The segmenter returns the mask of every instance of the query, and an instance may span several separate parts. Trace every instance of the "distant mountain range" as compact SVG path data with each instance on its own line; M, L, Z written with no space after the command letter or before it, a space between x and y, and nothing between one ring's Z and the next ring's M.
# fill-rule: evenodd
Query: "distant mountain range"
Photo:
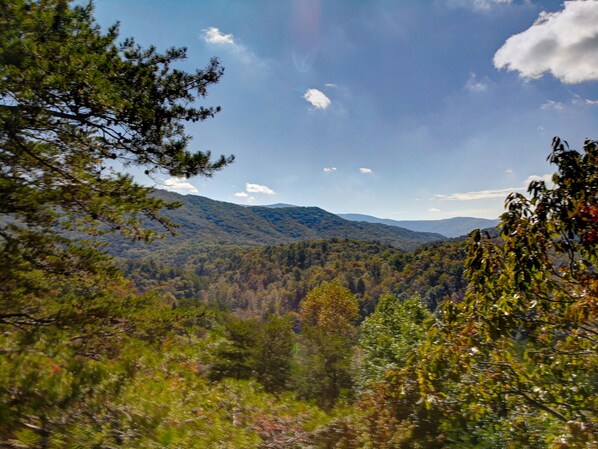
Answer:
M369 241L378 241L410 252L423 244L443 240L443 236L437 233L412 231L404 228L377 223L357 222L345 219L316 207L298 207L279 204L273 207L257 206L246 207L193 195L182 195L157 189L153 195L168 201L178 201L183 204L180 208L162 213L179 225L178 236L159 242L160 246L185 242L202 243L220 243L244 245L272 245L300 241L330 239L334 238Z
M499 219L488 219L468 217L459 217L437 220L401 220L383 219L367 215L359 214L337 214L341 217L351 221L383 224L391 226L395 226L419 232L428 232L437 233L450 238L462 236L467 234L475 229L484 229L497 227Z
M398 221L357 214L333 214L317 207L300 207L284 204L276 204L268 206L243 206L194 195L183 195L163 190L156 190L152 195L168 201L176 201L183 204L180 208L162 211L164 215L178 225L177 234L147 245L112 236L108 240L107 250L112 254L127 257L144 257L150 252L172 260L183 260L197 249L206 245L237 245L268 246L294 242L335 239L345 239L361 241L377 241L405 251L412 251L426 244L464 235L476 228L494 228L499 221L466 217L429 221Z

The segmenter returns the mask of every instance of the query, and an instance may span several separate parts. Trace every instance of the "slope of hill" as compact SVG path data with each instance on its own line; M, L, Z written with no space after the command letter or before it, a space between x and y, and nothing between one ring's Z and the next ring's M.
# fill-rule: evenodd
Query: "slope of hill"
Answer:
M260 246L294 242L337 238L364 241L377 241L405 251L412 251L424 244L444 240L442 234L417 232L398 227L381 224L350 221L316 207L247 207L192 195L185 196L157 189L154 195L167 201L177 201L183 204L180 208L162 213L179 226L175 237L169 237L153 244L151 248L138 243L127 242L120 239L108 247L110 253L126 257L145 256L148 251L157 252L173 261L177 259L173 256L184 252L188 254L192 252L191 248L207 244Z
M383 219L367 215L359 214L337 214L341 217L350 220L359 222L378 223L387 225L400 227L414 231L421 232L430 232L437 233L449 238L463 236L475 229L482 229L493 228L499 223L499 219L488 219L469 217L456 217L448 219L434 220L401 220Z
M183 196L178 194L159 190L156 195L166 200L183 202L180 208L164 213L179 225L179 233L181 237L191 237L198 239L238 244L262 245L331 238L346 238L356 240L375 240L403 249L411 250L422 244L444 239L442 235L428 232L423 233L377 223L359 223L344 219L336 215L315 207L246 207L192 195Z

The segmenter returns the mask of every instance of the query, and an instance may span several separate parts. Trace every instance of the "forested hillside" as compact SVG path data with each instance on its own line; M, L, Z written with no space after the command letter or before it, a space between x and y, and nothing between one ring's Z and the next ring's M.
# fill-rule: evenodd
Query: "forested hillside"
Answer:
M297 310L300 302L308 292L322 283L337 280L359 298L362 315L371 314L382 294L408 295L419 294L432 311L442 299L449 297L456 300L463 297L466 285L463 275L465 252L465 241L438 244L409 253L382 244L335 239L315 242L305 242L257 248L216 247L206 248L188 256L185 265L176 267L155 257L150 259L125 261L123 269L126 275L133 280L141 291L153 291L168 292L178 299L194 299L216 304L228 310L234 310L243 315L260 316L269 313L284 313Z
M377 241L407 251L412 251L424 244L445 239L441 234L411 231L403 228L379 224L359 223L346 220L316 207L245 207L194 195L182 195L162 190L153 191L153 197L166 202L180 204L176 209L164 211L164 215L176 226L176 236L169 236L163 240L155 242L151 247L123 239L112 241L107 250L112 254L130 257L145 257L157 252L170 263L180 265L185 262L188 254L195 251L202 251L204 247L216 244L221 245L272 245L283 243L337 238L354 240Z
M130 175L115 173L114 162L176 177L211 176L234 161L232 156L212 157L208 151L191 151L185 124L214 118L220 107L195 106L224 72L216 58L205 69L187 73L177 68L186 55L185 49L144 48L128 38L119 44L117 26L103 32L93 18L93 5L56 0L34 1L11 0L0 3L0 321L0 447L14 449L98 448L331 449L596 448L598 431L596 384L598 353L598 141L587 140L578 152L556 137L548 161L556 168L551 182L532 180L525 193L510 194L496 234L476 230L466 239L431 243L437 238L382 225L353 224L316 208L242 208L198 197L185 197L181 208L170 200L182 198L141 186ZM158 234L168 234L176 228L181 237L152 244Z

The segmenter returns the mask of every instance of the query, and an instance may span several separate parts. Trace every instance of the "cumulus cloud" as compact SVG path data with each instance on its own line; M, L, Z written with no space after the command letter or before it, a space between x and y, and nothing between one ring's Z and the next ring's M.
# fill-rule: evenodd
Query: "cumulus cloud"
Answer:
M465 85L466 90L470 91L471 92L482 92L486 91L488 87L487 83L485 83L477 79L477 77L475 73L471 73L470 76Z
M274 195L276 193L266 185L255 184L251 183L246 183L246 192L251 193L257 193L270 195Z
M371 168L361 167L363 168L359 168L359 171L364 174L369 174L373 173L373 170Z
M337 171L337 168L335 167L326 167L322 170L326 173L331 173Z
M563 11L552 13L542 12L534 24L524 32L510 37L496 53L494 57L494 65L499 69L505 68L510 71L517 71L522 78L537 79L548 71L564 83L570 84L598 80L598 10L598 1L565 1Z
M217 27L211 27L203 30L203 35L204 41L212 44L225 45L235 45L234 38L232 34L225 34L220 31Z
M255 197L247 193L248 192L240 191L242 192L237 192L233 195L237 198L244 200L248 203L251 203L255 201L256 199Z
M186 178L178 177L172 177L165 180L160 184L167 190L172 191L183 194L195 193L199 193L196 187L189 183Z
M303 97L307 101L313 105L315 109L326 109L331 105L331 100L322 92L313 88L309 88L305 93Z

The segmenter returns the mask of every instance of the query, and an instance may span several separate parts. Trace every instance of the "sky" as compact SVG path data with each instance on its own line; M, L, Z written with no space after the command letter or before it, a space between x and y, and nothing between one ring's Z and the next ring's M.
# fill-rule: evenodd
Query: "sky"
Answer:
M226 73L199 104L223 107L214 118L186 127L193 138L190 149L237 156L235 162L210 178L175 179L165 175L151 180L134 171L140 183L233 203L256 205L279 203L320 207L333 213L358 213L399 220L448 218L458 216L496 218L503 212L505 197L512 191L524 192L530 179L549 178L555 169L546 161L554 135L580 150L585 138L598 139L598 0L557 1L543 0L170 0L95 0L95 18L103 28L120 21L120 35L163 50L173 46L188 48L188 58L178 67L190 71L206 66L211 57L219 57Z

